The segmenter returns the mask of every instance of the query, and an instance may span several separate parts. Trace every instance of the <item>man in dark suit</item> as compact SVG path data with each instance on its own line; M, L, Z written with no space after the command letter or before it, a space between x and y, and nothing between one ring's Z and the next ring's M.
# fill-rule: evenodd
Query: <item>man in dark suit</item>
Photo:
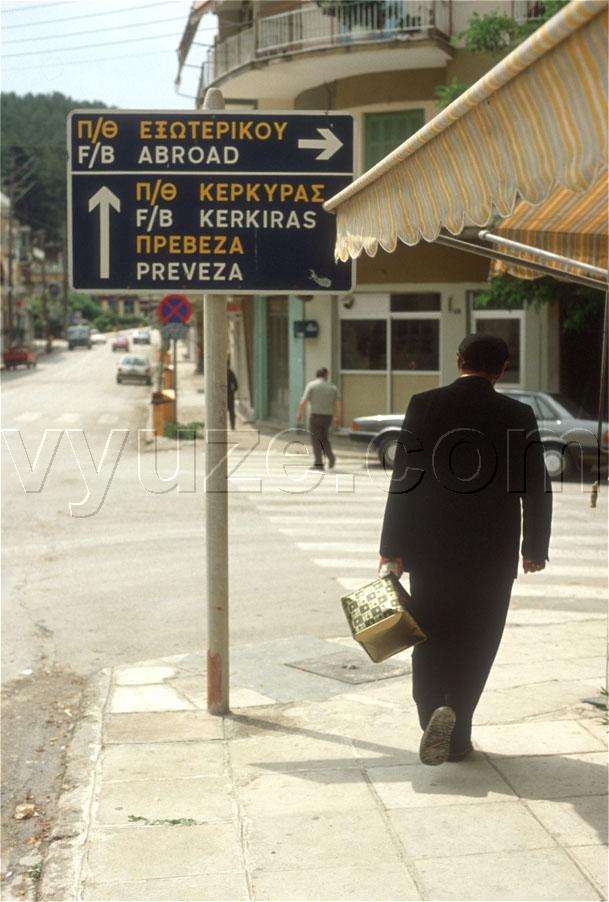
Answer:
M412 613L429 638L412 650L413 692L423 733L419 755L424 764L437 764L464 759L472 750L471 736L472 718L497 652L506 620L513 580L517 577L522 515L523 536L522 551L524 573L542 571L548 556L552 506L552 495L533 409L493 389L508 363L508 347L502 339L484 334L466 336L456 356L460 377L450 385L413 396L406 412L387 501L380 547L381 561L399 576L404 570L410 573Z

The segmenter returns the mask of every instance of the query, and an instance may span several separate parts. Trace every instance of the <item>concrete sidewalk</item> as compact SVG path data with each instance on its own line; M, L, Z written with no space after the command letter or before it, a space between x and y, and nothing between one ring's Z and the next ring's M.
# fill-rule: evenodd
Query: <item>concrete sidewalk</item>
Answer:
M43 872L40 900L594 900L606 898L606 730L599 711L582 700L597 695L604 680L604 622L595 614L515 610L510 618L501 650L476 717L474 741L478 750L469 761L432 768L419 764L417 752L420 735L410 694L409 652L375 666L349 638L298 637L235 647L232 651L231 715L220 719L207 714L203 654L196 653L120 667L101 675L90 690L89 707L72 745L59 822Z

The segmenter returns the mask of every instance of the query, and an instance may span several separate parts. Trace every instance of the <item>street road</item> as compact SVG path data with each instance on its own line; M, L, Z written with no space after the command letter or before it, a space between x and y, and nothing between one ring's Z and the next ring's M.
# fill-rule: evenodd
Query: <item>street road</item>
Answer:
M143 385L115 384L115 368L120 356L107 346L42 355L37 370L3 373L3 430L28 487L39 489L25 493L5 441L3 449L3 588L2 669L5 692L5 780L8 787L8 807L23 800L28 790L48 800L47 814L52 816L52 782L61 771L61 748L77 710L83 679L101 668L205 649L203 448L185 444L178 462L175 449L168 441L156 456L153 445L138 442L138 431L145 428L151 389ZM349 633L338 601L342 593L374 577L387 479L376 463L367 472L363 459L353 455L322 476L308 471L309 455L284 456L283 445L265 442L240 464L232 477L230 501L231 635L234 644L301 635L335 638ZM588 494L572 483L556 496L551 562L543 573L519 578L514 587L513 614L529 622L552 610L576 621L606 608L607 493L603 488L597 510L588 508ZM47 478L27 476L20 435L31 463L49 464ZM179 469L180 491L170 490L176 465ZM99 465L109 440L105 462Z

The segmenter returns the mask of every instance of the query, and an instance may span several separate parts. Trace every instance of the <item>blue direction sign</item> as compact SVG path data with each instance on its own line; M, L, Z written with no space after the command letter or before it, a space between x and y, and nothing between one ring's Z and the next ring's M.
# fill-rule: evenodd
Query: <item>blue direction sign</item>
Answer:
M334 261L335 217L323 210L323 202L350 183L353 177L353 116L344 114L309 112L193 112L88 110L71 112L68 119L69 254L72 287L91 292L193 291L231 294L264 293L342 294L353 288L353 264Z

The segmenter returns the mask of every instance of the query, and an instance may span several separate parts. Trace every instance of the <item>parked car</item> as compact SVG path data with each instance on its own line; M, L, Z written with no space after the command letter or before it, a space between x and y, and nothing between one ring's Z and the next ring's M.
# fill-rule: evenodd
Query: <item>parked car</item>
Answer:
M118 365L116 378L117 384L130 380L141 381L148 385L152 385L152 374L149 360L146 356L126 355L121 358Z
M121 335L119 334L114 337L112 341L111 346L113 352L121 350L122 351L129 351L129 340L127 336Z
M91 330L91 342L94 344L107 344L107 336L103 333L102 333L97 330Z
M8 370L12 369L16 369L18 365L23 365L27 368L35 367L37 363L37 357L34 351L26 345L15 345L3 353L3 357L5 365Z
M151 340L150 331L147 329L138 329L133 332L132 337L132 344L150 344Z
M72 350L76 347L84 347L90 350L92 346L91 335L91 331L89 327L85 325L72 325L67 328L66 336L68 343L68 349Z
M574 404L557 395L548 393L498 388L501 392L529 405L533 409L539 426L546 464L550 477L555 479L576 471L579 463L579 449L581 445L581 457L585 466L595 466L599 455L596 438L597 432L597 421L582 415ZM400 429L404 418L403 413L358 417L353 422L349 433L352 440L367 443L376 454L381 464L389 469L393 468ZM609 455L609 424L603 423L603 437L600 450L600 462L603 467L607 466Z

